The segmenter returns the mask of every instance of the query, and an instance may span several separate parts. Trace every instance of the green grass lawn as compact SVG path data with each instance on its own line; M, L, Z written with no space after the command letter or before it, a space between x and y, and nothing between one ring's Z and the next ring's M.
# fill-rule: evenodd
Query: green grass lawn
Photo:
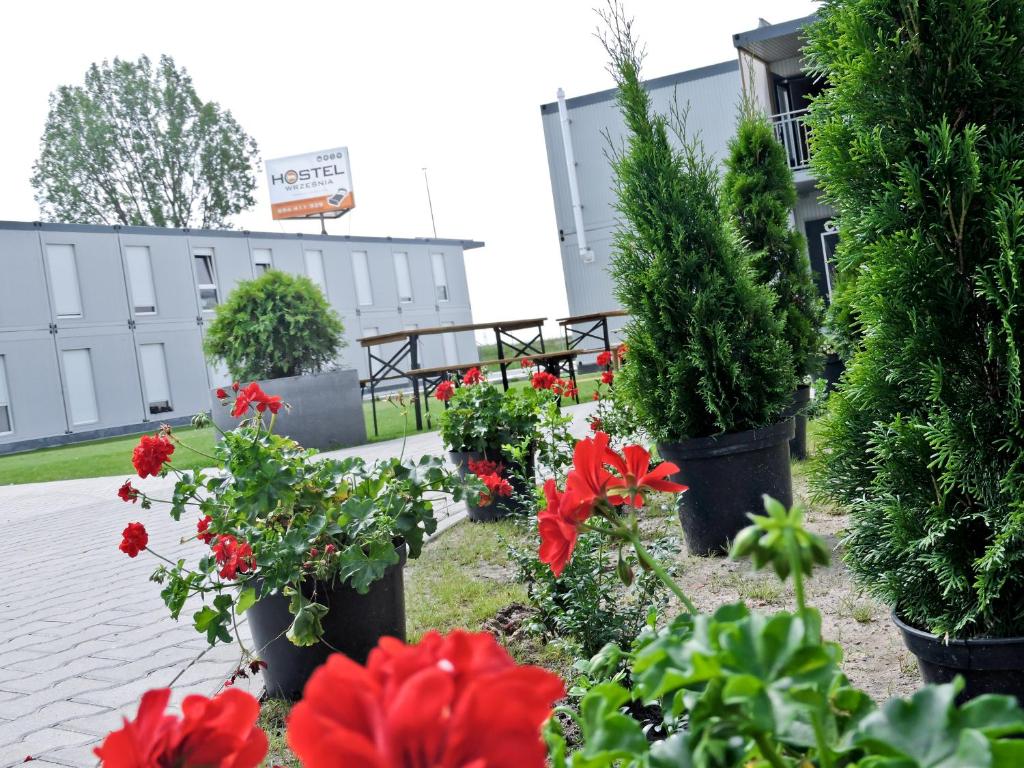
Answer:
M128 435L0 457L0 485L134 474L131 459L132 450L138 441L138 435ZM400 402L398 397L378 400L377 408L379 435L374 435L370 402L363 403L369 441L373 442L395 438L415 431L415 418L412 404L406 395ZM211 454L215 440L213 427L198 429L184 427L174 430L184 444L196 448L201 454L178 447L173 457L173 465L182 470L208 466L211 462L203 454ZM597 374L578 377L581 403L590 400L598 382ZM424 425L427 431L438 428L437 418L443 409L442 403L432 399L430 405L430 421L424 413ZM526 380L511 382L513 387L529 386Z

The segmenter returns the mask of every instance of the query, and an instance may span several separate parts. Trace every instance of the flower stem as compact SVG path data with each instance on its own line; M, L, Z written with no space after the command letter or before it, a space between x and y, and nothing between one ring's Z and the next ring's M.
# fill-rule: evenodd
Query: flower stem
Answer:
M765 733L758 733L754 735L754 740L761 754L773 768L786 768L786 765Z
M683 604L692 616L698 613L697 608L667 571L646 549L640 541L638 536L631 531L623 530L634 548L641 563L655 573L662 582Z

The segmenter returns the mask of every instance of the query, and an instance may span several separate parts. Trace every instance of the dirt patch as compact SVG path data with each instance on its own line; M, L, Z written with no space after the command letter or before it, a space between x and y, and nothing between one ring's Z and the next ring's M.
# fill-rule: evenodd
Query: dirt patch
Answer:
M807 584L808 599L822 614L824 636L841 644L844 651L843 668L853 684L869 693L876 701L881 702L895 695L908 695L921 685L915 660L906 650L889 616L888 608L862 594L852 582L842 559L841 539L846 520L840 509L812 504L801 466L796 466L794 473L794 498L806 508L806 527L826 539L833 551L833 559L830 568L819 570ZM684 552L679 556L676 579L701 610L711 611L724 603L742 600L753 608L767 612L795 608L791 585L782 585L771 572L753 572L747 562L733 562L725 558L704 558L690 556ZM666 613L673 616L671 607Z

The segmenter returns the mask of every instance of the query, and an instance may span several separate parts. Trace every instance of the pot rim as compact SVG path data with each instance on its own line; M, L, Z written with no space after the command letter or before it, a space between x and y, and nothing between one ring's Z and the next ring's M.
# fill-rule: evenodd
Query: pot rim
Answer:
M672 460L701 459L718 457L755 451L787 442L795 436L795 425L793 417L788 417L773 424L745 431L723 433L707 437L693 438L675 442L657 442L658 450L662 457Z
M999 638L957 638L945 640L934 634L908 624L899 617L894 608L890 613L891 618L898 629L905 633L921 640L931 642L945 647L956 646L978 647L987 646L1004 647L1014 645L1024 645L1024 635L1015 637Z
M901 633L906 647L921 661L951 669L970 671L1024 670L1024 637L994 638L943 639L936 635L912 626L901 620L894 609L890 614L891 619Z

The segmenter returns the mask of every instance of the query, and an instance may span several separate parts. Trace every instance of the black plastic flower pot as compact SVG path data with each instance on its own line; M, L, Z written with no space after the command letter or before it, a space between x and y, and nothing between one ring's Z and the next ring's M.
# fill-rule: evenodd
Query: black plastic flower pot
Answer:
M329 610L322 620L324 631L323 640L312 646L295 646L285 635L294 618L288 609L289 599L279 593L260 599L246 613L256 653L267 665L262 673L267 695L272 698L298 700L310 676L333 652L340 652L359 663L365 663L368 655L382 637L389 636L405 640L405 611L403 571L406 560L406 546L399 546L400 561L386 570L382 578L372 584L366 594L359 594L352 586L313 581L304 582L301 588L304 596L327 606Z
M948 640L906 624L893 611L892 619L901 633L908 650L916 657L924 682L939 684L951 682L958 674L964 678L965 686L958 698L958 704L988 693L1012 695L1024 707L1024 637L956 640Z
M810 405L810 385L799 385L795 391L790 405L784 414L785 417L793 418L794 424L794 436L790 441L790 455L792 459L803 460L807 459L807 411Z
M737 533L751 523L747 514L764 514L763 494L768 494L788 507L792 504L792 488L788 442L794 437L793 419L787 419L777 424L759 429L688 440L676 443L658 443L660 457L677 465L680 470L670 479L690 487L678 496L678 513L690 554L703 555L725 554Z
M532 451L525 471L505 460L500 449L489 449L483 452L473 451L449 451L449 458L461 478L472 474L469 469L469 462L484 459L504 464L506 468L503 474L513 488L513 494L508 497L496 497L489 505L479 506L474 499L467 499L466 503L469 520L475 522L493 522L509 515L527 511L523 506L523 499L528 498L532 491L535 468L535 461Z
M822 373L822 377L826 382L826 392L830 392L835 389L845 369L845 363L836 353L831 353L826 356L825 364Z

